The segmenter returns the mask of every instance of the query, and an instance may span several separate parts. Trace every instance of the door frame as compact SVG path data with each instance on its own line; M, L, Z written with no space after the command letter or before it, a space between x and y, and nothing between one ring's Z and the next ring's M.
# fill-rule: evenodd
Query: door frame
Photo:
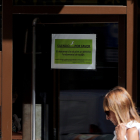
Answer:
M12 82L13 76L12 78L13 68L13 50L12 52L13 44L13 14L59 14L81 14L100 15L104 16L109 15L121 15L125 15L127 19L125 25L126 26L121 28L123 28L127 27L125 32L126 36L126 61L125 66L122 65L122 66L118 68L121 69L121 67L125 67L126 69L126 88L132 97L133 97L137 94L132 92L134 91L135 86L133 85L134 81L133 77L134 65L134 46L133 48L134 42L134 0L127 0L127 6L14 6L12 2L12 0L3 0L2 3L2 51L1 60L2 64L1 68L2 72L1 73L2 77L1 82L1 91L0 89L2 96L2 130L2 140L12 139ZM122 81L118 78L120 82ZM119 27L119 31L121 30Z

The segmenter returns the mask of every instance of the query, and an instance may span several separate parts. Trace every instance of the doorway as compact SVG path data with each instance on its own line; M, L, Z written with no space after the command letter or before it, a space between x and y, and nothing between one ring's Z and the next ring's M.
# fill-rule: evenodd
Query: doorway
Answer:
M109 90L118 85L125 86L125 42L121 41L125 38L124 34L120 34L126 30L122 27L124 23L119 19L122 18L125 20L125 16L106 16L84 15L14 15L13 18L14 23L13 48L13 89L16 88L19 92L19 102L23 104L21 108L18 104L13 106L17 106L12 110L21 110L22 125L24 125L24 104L31 104L32 96L32 42L33 36L32 31L32 20L37 17L41 20L36 25L36 81L36 105L40 106L40 110L39 115L40 119L39 130L36 130L36 134L43 140L50 139L55 139L66 140L70 138L74 139L78 136L90 134L90 136L97 134L101 135L103 134L112 133L112 125L110 124L108 130L104 128L105 127L99 124L109 123L105 121L105 115L102 109L102 103L103 97ZM78 69L51 69L51 34L97 34L96 43L96 70ZM27 128L27 126L23 126L23 135L26 134L24 127ZM17 62L20 58L20 64ZM32 123L31 119L29 123Z

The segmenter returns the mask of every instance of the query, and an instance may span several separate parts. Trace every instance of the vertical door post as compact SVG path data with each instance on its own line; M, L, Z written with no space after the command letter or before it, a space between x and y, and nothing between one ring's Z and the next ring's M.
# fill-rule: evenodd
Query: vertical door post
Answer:
M126 56L127 54L126 58L127 56L126 61L127 59L126 66L126 73L127 71L126 78L126 87L131 96L132 96L133 92L132 94L133 88L133 53L134 37L134 1L132 0L127 0L127 41Z

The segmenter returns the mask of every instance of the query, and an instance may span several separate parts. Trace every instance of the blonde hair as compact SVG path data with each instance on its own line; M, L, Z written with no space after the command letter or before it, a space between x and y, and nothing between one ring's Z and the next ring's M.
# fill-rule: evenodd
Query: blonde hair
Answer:
M140 119L138 114L136 110L136 108L133 102L131 97L128 92L127 92L125 88L118 86L114 88L106 94L104 98L103 105L104 111L111 111L115 113L116 118L118 122L118 124L123 123L127 123L132 120L134 120L138 122L140 122Z

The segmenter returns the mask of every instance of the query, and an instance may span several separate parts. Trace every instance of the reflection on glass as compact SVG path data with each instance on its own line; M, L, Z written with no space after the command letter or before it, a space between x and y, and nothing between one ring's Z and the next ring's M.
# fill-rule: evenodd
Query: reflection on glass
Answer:
M16 5L126 5L126 0L85 0L87 1L83 0L13 0L13 4Z

